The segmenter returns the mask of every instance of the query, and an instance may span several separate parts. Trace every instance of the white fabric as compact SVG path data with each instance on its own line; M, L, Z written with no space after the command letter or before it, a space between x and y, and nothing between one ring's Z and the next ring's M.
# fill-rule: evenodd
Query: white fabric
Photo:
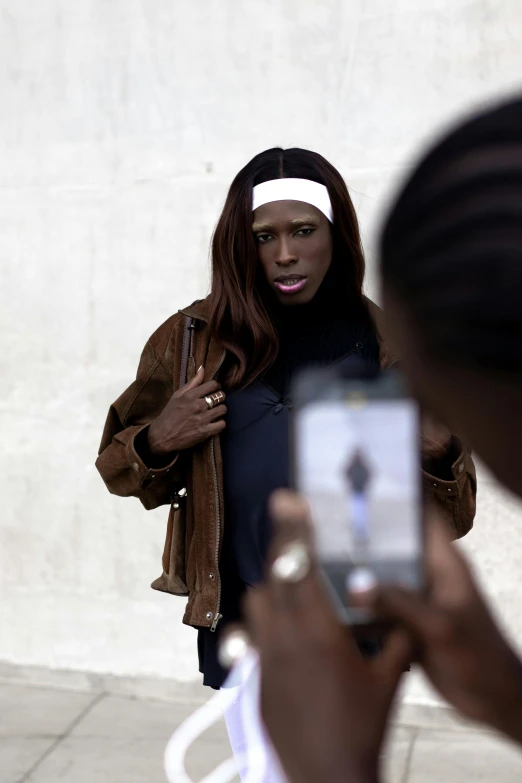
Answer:
M278 201L287 200L299 201L313 205L323 213L332 224L333 222L332 207L327 188L323 185L311 180L296 178L279 178L256 185L253 189L253 211L265 204Z
M199 783L228 783L239 773L243 783L287 783L274 750L269 741L261 721L259 700L260 682L260 670L257 654L251 649L231 671L223 687L174 731L165 751L165 769L169 783L195 783L185 770L185 755L192 743L209 727L224 716L234 756L224 761Z
M234 688L235 698L225 711L224 716L228 734L233 753L237 763L239 776L243 783L286 783L286 778L281 768L279 760L268 737L260 715L260 667L255 665L244 683Z

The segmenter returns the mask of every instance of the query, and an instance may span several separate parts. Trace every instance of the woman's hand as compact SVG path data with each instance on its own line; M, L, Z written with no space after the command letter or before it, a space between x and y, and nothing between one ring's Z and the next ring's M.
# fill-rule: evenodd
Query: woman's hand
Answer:
M289 583L269 577L266 585L252 590L246 600L246 619L252 640L260 655L262 678L262 714L271 739L289 779L300 783L373 782L378 780L379 756L394 695L411 653L410 641L403 632L392 633L385 649L375 660L363 660L348 628L341 625L327 596L312 555L311 571L299 582ZM310 544L307 506L296 494L281 490L272 497L271 509L276 531L271 561L275 559L286 545L298 541Z
M488 724L517 741L522 743L522 663L504 637L491 614L475 583L468 566L456 547L449 542L446 527L437 518L431 518L428 530L428 576L430 583L430 597L395 588L381 589L371 602L376 610L402 623L417 641L419 652L419 662L434 686L452 705L468 718Z
M174 393L161 414L148 428L148 448L153 455L160 456L190 448L214 435L218 434L224 430L226 425L223 418L227 411L226 406L222 403L209 410L205 397L220 391L221 387L215 380L203 384L204 368L200 367L194 378ZM224 393L220 392L224 401Z

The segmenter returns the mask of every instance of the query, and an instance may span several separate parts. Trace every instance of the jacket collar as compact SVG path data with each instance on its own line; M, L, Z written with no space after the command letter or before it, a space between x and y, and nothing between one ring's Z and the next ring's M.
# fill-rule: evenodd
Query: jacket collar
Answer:
M380 352L380 363L382 368L388 368L398 360L398 356L391 346L386 330L383 310L367 297L362 297L374 324ZM204 322L208 323L210 312L210 295L202 300L197 300L187 307L179 311L183 314Z
M179 311L185 315L201 321L208 323L210 315L210 295L208 297L202 300L197 300L187 307Z

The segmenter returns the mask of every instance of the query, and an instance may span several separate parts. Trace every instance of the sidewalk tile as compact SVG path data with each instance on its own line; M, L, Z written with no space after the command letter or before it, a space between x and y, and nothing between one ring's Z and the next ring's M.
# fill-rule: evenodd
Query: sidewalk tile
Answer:
M388 783L402 783L405 775L410 749L415 733L414 729L400 728L391 728L390 735L384 753L384 757L382 766L383 774L383 779Z
M74 729L71 736L75 738L86 737L96 737L120 739L135 738L157 740L167 742L174 729L196 710L197 705L183 704L151 700L146 700L115 696L107 696L98 703Z
M28 771L51 745L55 740L52 738L36 738L14 737L0 737L0 778L3 783L17 783Z
M71 723L95 698L95 694L25 686L3 684L0 688L0 737L18 736L31 737L53 737L61 735Z
M163 770L163 755L166 744L162 741L147 739L141 739L134 736L126 739L111 737L105 739L98 737L66 738L30 777L26 783L165 783L166 779Z
M402 704L397 707L394 717L396 723L401 726L438 730L451 730L468 733L485 733L492 734L493 732L484 726L467 720L451 707L436 707L425 705Z
M232 754L224 721L222 720L215 724L205 732L192 745L187 752L186 767L189 774L194 780L200 780L207 775L221 763L229 758Z
M408 783L480 783L519 783L522 779L522 751L494 736L451 732L427 731L421 730L414 745Z
M160 701L136 699L116 696L108 696L98 703L74 729L71 734L40 767L30 779L29 783L54 783L62 780L66 783L146 783L165 783L166 778L163 771L163 758L166 745L174 729L196 710L197 705L171 703ZM187 768L194 780L199 780L229 756L231 752L227 737L224 721L220 721L205 732L191 747L187 754Z
M166 741L150 738L141 738L134 735L127 738L112 735L105 738L98 736L78 736L66 738L42 764L29 779L28 783L166 783L163 763ZM199 780L230 755L230 750L224 728L219 733L214 730L211 737L206 736L196 741L187 754L187 770L194 780Z

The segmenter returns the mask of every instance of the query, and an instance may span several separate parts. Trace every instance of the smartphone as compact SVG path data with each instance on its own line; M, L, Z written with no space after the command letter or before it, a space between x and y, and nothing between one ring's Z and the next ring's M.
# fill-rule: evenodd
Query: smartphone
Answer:
M420 431L420 417L417 403L407 394L398 371L390 370L364 378L347 377L339 369L309 369L299 375L294 383L291 428L291 458L294 487L306 496L310 504L317 551L326 585L341 620L354 625L374 623L371 611L349 605L349 588L391 584L417 589L423 588L423 528Z

